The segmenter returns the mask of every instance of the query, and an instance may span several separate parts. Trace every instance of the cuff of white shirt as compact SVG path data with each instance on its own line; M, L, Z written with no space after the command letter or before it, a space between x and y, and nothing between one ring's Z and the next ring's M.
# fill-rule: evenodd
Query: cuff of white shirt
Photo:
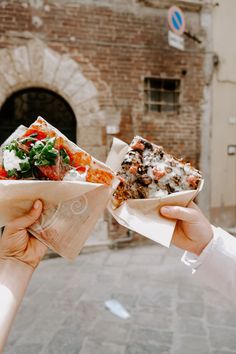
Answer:
M200 255L201 256L198 256L192 253L186 251L183 255L181 259L182 262L186 265L192 268L192 273L194 274L197 269L200 265L204 263L204 261L209 255L212 251L216 243L218 237L217 234L217 228L212 225L213 233L213 237L211 241L209 243L204 249Z

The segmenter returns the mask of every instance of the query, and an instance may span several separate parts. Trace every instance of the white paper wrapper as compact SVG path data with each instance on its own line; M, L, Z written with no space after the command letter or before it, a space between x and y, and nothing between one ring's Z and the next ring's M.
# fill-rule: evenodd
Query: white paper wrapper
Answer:
M130 199L124 202L119 208L115 209L111 201L109 201L108 208L109 211L117 221L120 224L164 246L169 247L171 242L176 222L162 217L159 212L160 207L167 205L172 205L187 206L191 200L195 198L203 186L203 180L197 190L192 190L180 192L157 198L149 199ZM119 169L126 153L127 153L129 146L121 140L114 138L112 147L108 156L106 163L113 171L117 172Z
M101 184L78 181L50 181L28 180L0 180L0 227L29 211L36 199L42 199L44 206L44 211L38 223L33 225L29 230L32 234L57 253L70 260L74 260L79 253L93 228L106 207L108 201L113 191L114 187ZM21 126L13 134L0 148L0 157L2 147L17 137L22 135L26 128ZM111 172L109 168L99 161L94 159L97 166Z

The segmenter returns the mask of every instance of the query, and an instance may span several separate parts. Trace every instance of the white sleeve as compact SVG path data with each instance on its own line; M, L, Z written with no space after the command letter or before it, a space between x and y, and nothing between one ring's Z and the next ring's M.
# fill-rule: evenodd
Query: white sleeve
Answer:
M213 226L214 237L203 251L199 257L189 252L185 252L182 258L182 262L184 263L192 269L192 273L198 278L202 280L208 285L216 289L223 294L231 298L236 302L236 239L231 235L222 229Z

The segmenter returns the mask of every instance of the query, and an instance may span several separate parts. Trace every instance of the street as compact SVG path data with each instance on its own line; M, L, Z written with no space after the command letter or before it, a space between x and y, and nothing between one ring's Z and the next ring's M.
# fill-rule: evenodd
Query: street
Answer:
M4 354L194 354L228 354L236 353L236 314L230 307L228 301L212 290L204 288L194 280L189 269L180 262L182 252L173 247L169 250L156 245L146 245L114 250L103 250L95 252L87 252L80 255L74 264L60 258L44 260L36 271L17 317ZM109 299L117 299L132 316L126 320L117 317L104 308L104 302Z

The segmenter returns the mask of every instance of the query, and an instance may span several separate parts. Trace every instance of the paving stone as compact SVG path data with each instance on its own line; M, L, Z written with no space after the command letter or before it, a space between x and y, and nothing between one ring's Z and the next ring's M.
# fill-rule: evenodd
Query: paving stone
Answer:
M79 353L82 346L82 340L80 335L78 331L74 330L67 331L66 332L64 328L58 331L53 337L45 350L45 353L56 354L64 354L66 353L75 354Z
M214 350L210 353L213 354L236 354L236 351L227 351L223 350L223 351Z
M158 253L158 256L167 254L166 253L166 248L153 242L154 243L152 243L148 245L144 245L141 247L134 247L130 249L131 254L135 254L146 255L157 255Z
M203 300L204 291L203 291L202 287L196 286L191 285L191 293L189 290L189 286L186 284L180 283L178 286L178 296L181 301L198 302L202 302Z
M177 316L175 322L175 329L178 334L185 335L190 335L205 336L207 335L205 323L204 323L203 319L195 318L181 317Z
M111 292L111 298L116 300L120 302L128 311L132 311L136 308L139 296L137 295L139 294L126 294L122 292L116 291L116 289L113 289L115 290Z
M145 254L138 254L132 253L129 259L129 264L143 264L141 265L145 268L146 265L154 267L160 266L162 262L164 256L161 254L160 256L157 252L157 254L149 254L148 256Z
M134 325L131 329L131 330L129 334L129 341L132 343L148 343L156 345L159 345L160 343L168 345L172 345L173 337L173 332L169 331L160 330L147 328Z
M137 309L136 313L134 313L133 317L134 323L138 324L144 327L151 328L156 328L168 330L171 328L172 324L172 315L173 315L170 310L159 308L147 307L144 307Z
M141 306L148 306L170 308L172 305L176 292L175 285L171 284L165 284L158 282L155 287L151 287L147 286L142 289L141 292L138 304Z
M206 306L214 307L217 312L223 310L223 311L227 311L228 309L228 312L232 311L232 304L229 300L229 299L225 297L214 289L212 289L209 287L204 287L204 301Z
M180 337L176 337L174 342L173 349L173 354L209 354L210 350L209 348L209 344L207 338L194 336L178 336Z
M199 318L203 317L204 313L204 305L203 303L187 302L179 302L177 305L177 314L183 317L199 317Z
M206 309L206 317L209 324L215 326L227 326L236 328L236 319L235 312L231 310L227 311L223 311L220 309L215 310L217 309L215 307L207 306Z
M156 345L146 343L142 344L138 343L131 343L127 345L125 352L125 354L170 354L171 352L171 350L169 346L163 345L162 344Z
M124 354L125 346L123 345L117 344L110 342L103 341L103 342L90 339L87 339L84 344L79 354Z
M112 254L110 254L105 263L105 265L114 266L119 266L123 267L127 266L128 263L130 258L130 254L124 253L122 253L122 250L117 250L119 251L114 251L114 253Z
M27 343L29 344L18 345L11 349L10 351L6 352L6 354L27 354L40 353L43 345L39 344Z
M217 349L226 350L235 350L236 346L236 329L227 327L209 327L209 334L210 342L213 348Z
M119 343L121 344L126 342L127 340L130 327L130 323L122 319L118 318L114 318L113 321L109 321L102 319L97 320L93 325L93 327L90 333L90 337L94 339L97 339L104 340L104 338L108 338L109 341L115 343Z

